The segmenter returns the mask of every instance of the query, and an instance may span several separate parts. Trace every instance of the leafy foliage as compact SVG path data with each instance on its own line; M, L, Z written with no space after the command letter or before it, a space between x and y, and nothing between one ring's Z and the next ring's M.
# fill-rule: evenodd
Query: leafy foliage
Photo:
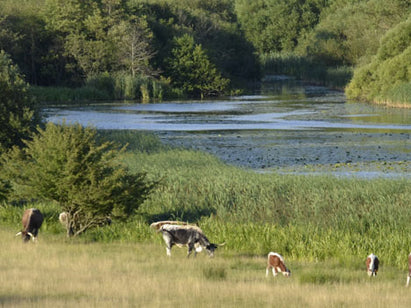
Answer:
M409 1L396 0L388 2L383 0L351 1L347 1L340 0L334 2L331 6L323 11L323 15L318 25L301 40L297 50L300 54L314 58L319 62L329 65L354 65L368 62L372 56L376 53L379 46L379 39L391 28L408 16L410 5Z
M8 55L4 51L0 51L0 153L15 145L22 145L21 138L28 138L31 132L40 121L40 117L35 110L33 105L33 101L28 91L28 85L24 80L17 67L10 59Z
M210 61L200 45L196 45L192 36L185 35L180 38L175 39L175 47L172 51L173 57L169 59L169 63L171 75L170 76L173 83L178 87L182 89L187 93L192 96L202 97L219 95L225 91L228 85L229 80L221 77L214 66Z
M60 205L62 210L68 214L67 227L67 232L69 236L80 234L91 228L101 225L109 216L113 218L124 219L131 215L144 201L155 186L156 182L148 181L145 172L131 174L126 167L118 161L118 156L123 150L118 150L112 142L96 143L96 130L89 128L84 128L79 125L57 125L50 123L43 129L39 129L39 133L30 141L26 141L26 149L13 148L4 158L3 174L11 182L16 197L28 200L35 199L54 201Z
M256 49L260 54L272 52L278 52L283 51L288 52L294 50L301 36L306 32L313 28L318 22L321 11L327 5L327 1L315 0L291 0L286 1L282 0L266 0L260 1L242 0L235 1L236 7L236 11L240 23L245 32L247 38L252 42Z
M398 25L386 33L386 35L382 38L380 47L377 54L369 64L360 67L354 71L354 76L346 90L348 98L357 98L367 100L375 100L379 101L387 99L386 95L394 88L399 88L411 83L411 19L408 20ZM405 101L411 102L411 97L407 97Z

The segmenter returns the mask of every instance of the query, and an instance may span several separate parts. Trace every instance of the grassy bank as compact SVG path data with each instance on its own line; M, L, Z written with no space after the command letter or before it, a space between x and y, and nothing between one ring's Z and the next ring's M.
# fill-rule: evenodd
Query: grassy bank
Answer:
M37 244L24 244L18 239L14 239L8 230L1 226L0 235L2 239L0 287L0 305L7 307L105 307L118 306L147 307L182 306L209 307L248 307L252 306L301 307L332 307L337 306L362 307L372 304L377 307L406 307L410 305L409 289L405 288L406 273L383 263L377 278L369 279L364 270L364 260L359 260L354 264L348 266L343 262L333 260L317 263L307 263L302 261L286 260L287 266L292 270L292 276L288 279L282 276L265 278L265 256L234 256L224 247L213 260L201 254L195 259L185 259L185 250L174 248L172 258L166 257L164 247L157 243L89 243L82 239L68 242L60 236L42 232Z
M407 108L411 108L411 83L404 83L397 85L388 90L386 93L379 98L376 99L376 103L385 105L391 107Z
M48 87L32 86L30 89L31 94L36 97L37 101L43 104L47 103L60 104L75 103L79 103L87 101L116 100L137 100L146 103L154 101L160 101L164 99L169 99L177 97L182 90L172 89L167 80L158 80L150 78L138 76L134 77L124 74L116 74L112 75L102 74L88 79L82 87Z
M351 79L352 75L352 68L347 66L333 67L329 67L313 61L307 58L290 53L291 54L281 53L273 53L271 54L267 54L261 55L260 60L264 74L268 75L272 74L293 76L298 79L326 86L332 88L343 89Z
M324 176L287 176L276 174L260 174L226 165L213 156L204 153L164 147L153 135L145 133L104 131L101 136L124 143L127 139L130 148L121 159L134 171L146 171L151 178L162 178L162 184L130 220L123 222L115 221L109 226L92 230L78 238L67 240L65 231L58 221L59 206L48 202L38 202L15 206L3 204L0 208L0 235L2 239L0 287L0 306L34 307L77 306L83 307L116 305L153 307L191 305L203 307L227 306L232 307L266 306L295 307L320 307L339 306L362 307L371 303L380 307L408 307L411 303L405 284L407 267L407 256L410 249L411 189L410 180L378 179L374 180L340 179ZM214 259L209 259L203 252L195 259L185 259L186 249L173 248L171 258L167 258L161 235L150 229L149 223L161 219L176 219L198 223L212 242L227 244L219 248ZM37 244L24 244L13 235L19 230L22 209L33 206L37 207L46 215ZM281 276L265 278L266 255L270 250L282 253L293 275L289 280ZM381 259L380 272L376 279L369 279L364 269L365 258L372 251Z
M122 158L132 171L145 171L154 179L162 179L160 186L140 208L134 217L126 222L115 222L110 226L91 231L83 237L87 241L110 243L161 243L161 239L149 229L149 224L155 220L174 219L198 223L212 241L217 243L226 242L226 248L231 254L262 255L273 249L292 259L307 262L325 261L330 259L359 261L371 252L376 253L386 265L405 270L406 258L411 247L410 233L411 207L411 187L409 179L344 179L327 176L288 176L275 173L269 174L260 174L226 165L213 156L201 152L164 148L153 135L128 132L104 132L105 137L121 141L128 140L131 148ZM39 207L47 216L41 232L55 234L64 238L64 231L57 221L59 209L56 205L42 203L24 205ZM18 232L22 207L6 206L0 208L0 222Z

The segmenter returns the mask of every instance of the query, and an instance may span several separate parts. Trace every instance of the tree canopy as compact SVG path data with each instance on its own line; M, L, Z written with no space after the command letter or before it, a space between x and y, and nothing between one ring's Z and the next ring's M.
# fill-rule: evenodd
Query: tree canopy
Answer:
M67 235L72 236L78 235L105 222L107 218L124 219L133 214L144 201L157 183L149 180L144 172L131 174L126 166L120 163L119 156L124 149L119 149L111 142L98 142L96 136L96 130L89 128L84 128L78 124L74 125L48 123L45 129L38 128L38 134L34 135L32 140L25 141L26 148L15 147L2 158L2 177L9 181L13 190L14 198L29 200L35 199L53 201L61 206L61 210L67 213Z
M407 21L400 23L385 34L382 39L376 55L371 62L356 69L354 73L354 76L346 90L347 96L352 99L359 99L371 101L375 100L380 101L386 100L387 94L391 91L401 91L405 85L411 84L411 17ZM402 98L398 98L398 102L406 102L407 97Z
M200 45L194 43L194 38L188 35L183 36L175 39L175 46L172 51L172 57L168 60L170 68L169 70L171 79L175 84L186 92L195 96L199 96L202 98L208 96L217 96L224 92L228 86L229 80L221 77L216 68L209 60L208 57Z
M4 51L0 51L0 154L9 148L14 145L22 145L22 138L28 138L37 125L40 121L38 114L34 109L33 100L28 91L28 85L25 81L18 68Z

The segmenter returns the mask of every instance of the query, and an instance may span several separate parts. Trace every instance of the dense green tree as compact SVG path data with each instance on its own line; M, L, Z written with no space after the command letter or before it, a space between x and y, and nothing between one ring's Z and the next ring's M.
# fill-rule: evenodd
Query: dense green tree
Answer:
M370 101L382 101L387 100L387 93L398 87L405 85L409 88L411 81L411 17L407 21L400 23L385 34L381 41L377 54L370 63L359 67L355 70L353 78L346 89L346 93L349 98L356 99L360 99ZM410 103L411 97L407 97L403 100Z
M203 97L219 95L223 93L227 88L229 83L228 79L222 77L213 64L209 60L207 55L199 44L195 44L193 36L184 35L183 36L175 39L175 47L172 51L172 56L169 60L169 71L172 83L177 87L182 89L189 95L203 98Z
M156 184L148 180L145 173L131 174L126 166L120 163L119 156L124 149L119 149L111 142L98 142L96 136L96 130L89 128L84 128L79 125L56 124L48 123L45 129L40 129L31 141L25 141L26 147L21 149L16 147L3 157L3 176L11 182L15 197L29 200L34 199L55 201L61 206L61 210L67 212L67 236L76 236L91 228L98 226L105 222L108 216L114 218L123 219L132 214L144 201Z
M8 53L12 59L19 67L28 82L35 85L44 83L47 78L43 73L44 66L48 65L49 58L43 57L47 53L52 43L51 35L46 31L44 22L38 12L30 5L27 7L20 8L20 13L12 12L1 12L0 6L0 49Z
M29 87L20 73L18 68L4 51L0 51L0 153L15 145L22 145L22 138L28 138L36 126L40 122L40 118L34 107L33 100L28 91Z
M292 51L297 44L300 37L315 26L318 22L321 11L327 5L327 1L321 0L260 0L256 1L250 0L235 0L235 9L240 23L248 39L252 42L259 53L265 53L285 51Z
M411 5L410 1L396 0L391 1L379 0L355 1L357 0L336 0L329 8L324 10L321 20L312 32L306 34L304 40L301 40L297 49L300 54L313 58L318 62L324 63L328 65L354 65L368 63L379 47L379 41L386 31L406 18L409 14Z

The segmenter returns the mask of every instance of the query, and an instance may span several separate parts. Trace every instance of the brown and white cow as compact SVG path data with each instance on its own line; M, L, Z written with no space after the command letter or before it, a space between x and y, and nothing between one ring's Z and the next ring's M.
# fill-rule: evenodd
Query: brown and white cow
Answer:
M377 256L372 253L368 256L367 257L366 262L366 266L367 272L369 277L376 276L378 271L379 265L379 260Z
M271 267L273 275L273 277L277 276L278 272L282 273L285 277L289 277L291 275L291 271L287 268L285 264L284 259L280 254L274 252L270 252L268 255L266 271L266 277L268 277L269 271Z
M30 240L31 237L35 242L37 239L38 232L43 222L43 216L39 209L32 208L24 211L22 219L22 227L23 225L22 231L18 232L15 236L22 235L23 242L26 242Z
M408 256L408 273L406 285L408 288L410 280L411 276L411 252Z

